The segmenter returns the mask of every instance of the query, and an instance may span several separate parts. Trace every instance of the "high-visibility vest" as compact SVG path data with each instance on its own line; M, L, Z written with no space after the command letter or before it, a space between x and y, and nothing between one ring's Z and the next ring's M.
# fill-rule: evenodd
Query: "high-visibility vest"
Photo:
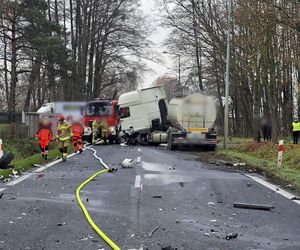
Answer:
M72 128L70 124L66 123L62 123L60 124L59 124L57 128L58 134L58 140L61 141L65 141L70 140L73 135L72 132Z
M293 125L293 132L300 131L300 122L293 122L292 127Z

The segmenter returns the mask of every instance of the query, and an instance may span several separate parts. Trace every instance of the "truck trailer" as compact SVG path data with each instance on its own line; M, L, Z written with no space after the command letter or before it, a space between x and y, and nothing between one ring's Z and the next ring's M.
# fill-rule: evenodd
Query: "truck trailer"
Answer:
M168 103L165 91L163 86L156 86L154 87L146 88L121 95L119 99L119 113L121 120L121 129L125 136L126 141L130 143L149 144L156 144L167 143L170 150L174 149L181 145L203 146L213 150L217 147L217 136L213 126L216 119L216 106L214 98L206 95L198 94L190 95L184 98L175 98Z
M213 97L201 94L194 94L186 97L180 98L175 98L171 100L168 106L168 116L173 126L170 130L168 141L168 146L171 150L175 148L180 145L185 145L200 146L205 147L212 150L215 150L217 143L217 135L215 130L213 126L215 122L217 113L216 105L215 100Z

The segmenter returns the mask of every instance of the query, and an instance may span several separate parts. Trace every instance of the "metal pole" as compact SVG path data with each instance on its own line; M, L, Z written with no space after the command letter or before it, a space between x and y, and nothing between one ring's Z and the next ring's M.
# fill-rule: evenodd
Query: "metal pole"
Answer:
M194 68L193 66L194 70L194 84L196 87L197 80L196 73L197 75L196 71L197 63L197 59L195 56L194 64Z
M179 62L179 75L178 78L179 76L178 82L179 80L179 85L181 88L181 56L182 55L178 54Z
M230 71L230 52L231 46L230 48L231 38L231 15L232 7L231 9L232 4L231 0L229 0L228 5L228 19L227 42L227 49L226 68L226 77L225 96L225 106L224 129L224 147L226 151L228 148L228 139L229 119L229 91Z

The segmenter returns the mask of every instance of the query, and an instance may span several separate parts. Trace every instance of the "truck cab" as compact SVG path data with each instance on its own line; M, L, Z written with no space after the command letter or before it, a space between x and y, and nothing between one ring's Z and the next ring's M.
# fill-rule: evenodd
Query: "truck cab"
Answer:
M118 113L118 102L117 100L95 99L86 104L83 111L84 124L86 128L87 127L92 128L92 125L93 121L98 120L106 121L109 127L109 136L108 141L109 139L110 144L114 142L117 143L118 141L118 136L120 124L120 119ZM88 136L88 140L91 141L92 135L93 134L89 134Z

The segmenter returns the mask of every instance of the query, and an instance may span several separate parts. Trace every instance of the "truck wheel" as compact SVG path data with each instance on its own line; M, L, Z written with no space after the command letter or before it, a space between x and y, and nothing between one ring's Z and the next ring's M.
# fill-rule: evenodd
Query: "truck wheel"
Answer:
M119 138L117 134L115 137L114 135L114 139L113 137L114 140L114 143L117 144L119 144Z
M212 145L208 147L208 150L211 151L215 151L216 149L216 145Z
M10 152L9 152L5 154L4 155L0 161L0 169L7 169L11 167L9 165L14 158L14 155Z
M142 146L148 145L147 135L140 135L142 134L138 135L138 142L140 145L144 145Z
M93 135L92 134L88 136L87 139L88 143L92 144L93 140Z
M114 144L114 140L115 141L113 136L110 136L108 140L109 140L109 144L111 145Z

